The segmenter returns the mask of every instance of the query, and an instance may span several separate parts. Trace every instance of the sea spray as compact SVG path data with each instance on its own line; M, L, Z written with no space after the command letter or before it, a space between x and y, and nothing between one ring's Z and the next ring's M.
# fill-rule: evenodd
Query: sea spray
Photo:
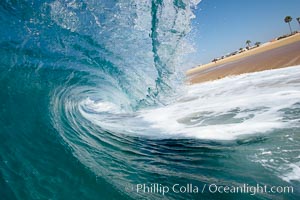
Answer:
M106 1L88 1L84 3L80 1L69 1L65 2L57 0L49 4L45 3L50 9L50 16L52 21L61 28L75 33L75 39L79 36L88 36L88 39L99 48L84 48L87 52L81 56L83 61L100 71L104 72L106 77L115 87L119 88L120 92L124 92L134 108L143 107L146 105L166 103L166 97L171 96L177 86L174 83L178 82L178 77L176 69L179 64L178 60L181 56L179 50L183 38L190 30L190 21L194 16L191 10L198 2L186 0L167 1L155 0L134 1L122 0L113 3ZM72 43L62 40L63 44L74 48ZM76 45L76 50L82 49L81 45Z

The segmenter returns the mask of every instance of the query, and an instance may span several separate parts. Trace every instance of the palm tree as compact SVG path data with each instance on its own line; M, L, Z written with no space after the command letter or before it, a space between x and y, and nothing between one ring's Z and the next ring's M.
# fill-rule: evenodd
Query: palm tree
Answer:
M246 42L248 49L250 48L250 44L251 42L252 41L248 40Z
M299 27L300 25L300 17L297 17L296 20L298 21Z
M287 22L289 25L290 31L292 35L292 31L290 23L292 21L292 17L290 16L286 16L284 20L286 24Z
M255 45L257 47L259 47L261 44L261 42L256 42Z

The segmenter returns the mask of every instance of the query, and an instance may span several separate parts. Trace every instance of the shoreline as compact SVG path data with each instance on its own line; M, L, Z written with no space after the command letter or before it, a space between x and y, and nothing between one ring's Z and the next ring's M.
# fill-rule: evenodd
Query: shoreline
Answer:
M216 80L222 78L229 76L261 71L273 69L286 67L296 65L300 65L300 32L294 35L283 39L270 42L263 44L260 46L238 54L220 60L215 63L213 62L188 70L186 74L188 83L192 84Z

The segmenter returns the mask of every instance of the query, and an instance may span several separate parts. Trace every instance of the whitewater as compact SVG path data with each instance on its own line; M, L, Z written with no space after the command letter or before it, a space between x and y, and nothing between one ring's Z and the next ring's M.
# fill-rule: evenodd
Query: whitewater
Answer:
M191 29L191 20L195 17L193 11L200 1L178 0L125 0L105 1L54 0L36 1L32 0L12 1L0 1L0 18L1 24L0 43L0 193L3 199L160 199L162 195L155 193L145 195L134 190L136 184L159 183L163 185L186 184L201 185L213 183L232 186L264 184L270 186L293 186L294 194L257 194L253 197L248 194L239 194L238 199L299 199L300 171L300 66L296 66L223 78L219 80L193 85L186 84L181 67L187 43L186 37ZM202 194L185 193L181 194L170 193L163 198L170 199L224 199L223 194L213 194L206 192ZM226 198L237 198L237 194L227 194Z

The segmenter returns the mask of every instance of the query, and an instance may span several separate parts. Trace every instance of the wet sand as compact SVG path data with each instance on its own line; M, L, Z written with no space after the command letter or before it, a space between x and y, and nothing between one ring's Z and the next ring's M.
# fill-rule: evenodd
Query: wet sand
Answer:
M245 52L219 61L216 63L211 63L189 70L187 73L188 82L192 84L204 82L219 79L228 76L260 71L266 70L286 67L296 65L300 65L300 34L293 35L294 36L277 41L266 44L262 46Z

